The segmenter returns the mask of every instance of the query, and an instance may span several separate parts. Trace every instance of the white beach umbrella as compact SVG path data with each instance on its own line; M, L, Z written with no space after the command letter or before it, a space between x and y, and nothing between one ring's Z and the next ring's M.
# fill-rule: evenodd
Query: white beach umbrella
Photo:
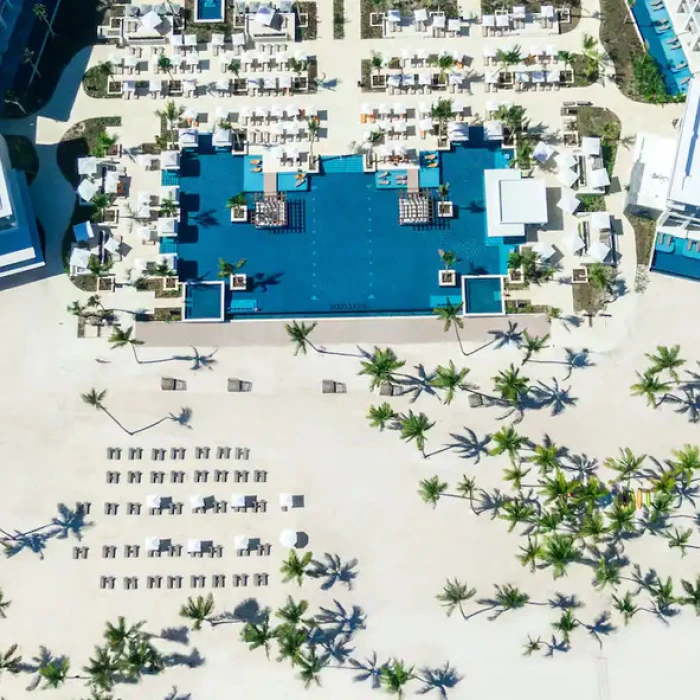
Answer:
M560 168L572 168L578 164L578 159L569 152L562 151L555 157L555 161Z
M90 156L85 157L81 157L77 159L78 174L82 176L91 176L97 173L97 158Z
M603 263L608 256L611 250L610 247L599 240L594 240L589 246L587 252L589 256L599 263Z
M190 495L189 498L190 505L193 510L203 508L205 504L202 496L198 494Z
M295 547L297 543L298 537L296 532L292 530L283 530L280 536L280 542L283 546L287 548L291 548Z
M606 187L610 185L610 179L607 170L603 168L591 170L590 179L590 186L597 188L602 188Z
M245 550L249 548L250 544L250 539L245 535L237 535L234 539L234 548L237 550Z
M571 214L575 213L581 201L570 191L563 191L562 196L556 206L563 211Z
M279 499L281 509L288 509L293 507L293 496L288 493L281 493Z
M200 553L202 550L202 541L198 539L187 539L187 553Z
M77 189L77 193L84 201L89 202L96 195L99 190L98 185L92 181L88 179L82 180Z
M554 247L550 244L546 242L541 241L532 245L532 250L544 261L548 260L555 255L556 251Z
M244 494L238 493L233 493L231 499L231 503L232 507L245 507L246 503L246 498Z
M155 30L162 23L162 19L156 11L151 10L144 15L140 20L142 26L146 29L150 31Z
M567 187L571 187L579 178L578 173L567 168L566 169L560 170L557 176L558 181Z
M552 156L554 152L553 148L544 142L540 140L536 145L533 151L533 158L541 163L545 163Z
M584 155L589 156L599 156L601 152L601 139L597 137L583 137L581 141L581 148Z
M572 231L567 235L566 240L566 244L569 251L575 254L582 250L585 246L584 242L576 231Z
M593 229L600 231L610 230L611 226L611 216L609 212L604 211L590 212L590 224Z
M154 494L150 494L152 495L147 495L146 500L146 504L147 508L160 508L162 499L160 495Z
M160 551L160 539L153 537L148 537L145 541L145 549L150 552L153 551Z

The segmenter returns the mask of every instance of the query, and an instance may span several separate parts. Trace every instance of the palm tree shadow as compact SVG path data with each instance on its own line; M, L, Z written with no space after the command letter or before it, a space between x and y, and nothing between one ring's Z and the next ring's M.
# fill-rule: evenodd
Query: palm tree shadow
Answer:
M409 401L414 404L422 394L425 393L431 396L437 397L437 393L433 388L430 383L435 376L435 372L428 374L422 363L414 366L417 376L415 377L406 375L398 382L400 386L404 387L402 394L414 394Z
M268 618L269 614L269 609L261 607L256 598L247 598L237 605L233 611L233 618L239 622L254 624L260 624Z
M312 562L314 568L309 572L312 577L325 579L321 586L321 590L328 590L338 583L344 585L348 590L352 589L354 580L358 577L358 573L357 569L358 559L353 559L343 562L339 556L325 552L324 556L325 562L316 560Z
M576 406L578 399L570 395L571 387L566 388L560 387L556 378L552 378L552 382L551 386L538 380L537 385L531 387L529 394L523 397L523 408L535 409L550 408L552 416L556 416L562 413L568 408Z
M594 458L589 458L585 453L580 455L567 453L561 463L562 469L575 472L581 478L590 476L595 474L598 468L598 460Z
M604 611L589 625L584 625L588 631L598 642L601 648L603 645L602 636L608 636L617 629L610 621L610 614L608 611Z
M556 592L553 597L548 600L548 603L550 607L564 611L569 610L575 610L583 607L583 603L579 600L575 594L566 595L560 592Z
M445 662L443 666L436 668L431 668L425 667L420 670L420 680L424 686L416 692L421 695L426 694L433 690L437 690L442 698L447 698L448 690L455 687L461 681L463 677L457 673L456 669L449 664L449 662Z
M487 491L483 490L480 491L480 498L479 515L483 512L491 512L491 519L494 520L500 513L506 500L504 496L498 488L495 488L492 494Z
M202 656L197 648L193 648L188 654L174 653L163 656L163 662L166 667L180 666L184 666L188 668L198 668L205 664L205 658Z
M683 390L683 397L673 397L679 405L674 412L686 415L689 422L694 424L700 422L700 396L695 389L692 388Z
M489 331L489 334L494 337L494 349L501 349L506 346L513 345L516 347L520 347L522 340L522 332L517 330L517 323L509 321L508 324L508 328L504 330Z
M450 437L455 441L448 446L456 451L463 459L472 459L475 463L479 463L482 456L488 456L488 451L487 447L491 440L491 436L487 434L480 440L473 430L465 427L465 435L450 433Z
M190 632L188 626L182 626L180 627L171 627L162 629L158 636L162 639L168 641L185 645L189 643L189 636Z
M556 636L553 635L550 643L546 643L547 649L546 653L543 655L546 657L553 657L555 652L565 653L569 652L571 647L564 639L560 640L557 640Z
M77 506L74 511L62 503L57 504L58 515L52 518L51 524L55 529L51 534L55 533L58 539L66 539L71 535L75 537L78 541L82 540L84 529L92 527L95 523L86 521L84 509L82 505Z
M320 607L320 611L315 617L315 621L320 625L329 625L339 634L347 634L351 635L360 630L365 629L366 625L366 615L360 606L354 604L349 612L345 608L340 602L334 599L335 609Z
M33 657L29 663L22 661L18 666L21 672L30 673L37 673L39 669L50 663L55 658L50 650L45 646L41 645L39 648L39 653L34 657Z
M191 693L181 694L178 689L177 686L173 686L171 691L165 696L164 700L191 700L192 696Z
M367 658L363 663L351 658L347 660L351 667L359 671L353 678L353 682L361 682L370 681L372 689L378 690L381 686L380 679L382 669L388 664L378 664L377 652L373 652L371 657Z
M565 348L566 357L565 362L568 368L568 371L564 378L565 381L570 378L574 369L585 369L596 365L590 360L590 352L586 347L578 351L575 351L570 348Z
M191 430L193 428L190 424L192 417L193 412L191 408L187 407L181 407L179 414L169 414L168 418L179 425L186 428Z

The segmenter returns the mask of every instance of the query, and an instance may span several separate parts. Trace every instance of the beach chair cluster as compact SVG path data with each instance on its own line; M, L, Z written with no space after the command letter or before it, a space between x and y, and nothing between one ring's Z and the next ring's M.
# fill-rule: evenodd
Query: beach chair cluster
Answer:
M250 456L250 448L243 447L217 446L213 448L206 446L195 446L193 455L195 459L207 459L214 458L220 460L234 459L239 460L248 460ZM130 460L141 460L144 456L144 449L140 447L132 447L124 448L111 446L106 448L106 460L121 460L123 455ZM167 448L155 447L150 449L150 460L155 461L163 461L169 458L175 460L184 460L188 453L185 447L175 447Z
M373 26L382 26L383 36L387 38L406 31L410 31L418 36L438 38L456 38L462 36L463 29L467 23L460 17L447 17L444 11L440 10L435 11L428 7L414 7L413 11L404 13L398 8L392 8L384 12L377 12L371 13L370 22Z
M541 5L539 12L528 12L526 5L516 5L509 9L500 9L492 13L482 15L480 21L483 37L489 37L502 36L531 28L535 31L546 31L557 32L560 20L559 11L552 5Z
M253 586L267 586L269 582L269 574L265 572L249 574L233 574L230 578L225 574L212 574L208 576L201 574L193 574L188 577L180 575L148 575L144 577L132 576L125 576L120 579L124 590L140 590L141 582L145 580L145 588L149 590L172 589L182 589L185 581L189 580L189 588L194 589L206 589L210 583L211 588L221 589L226 587L228 581L230 580L232 587L246 587L250 579ZM102 575L99 579L99 587L103 590L115 590L119 578L113 575Z

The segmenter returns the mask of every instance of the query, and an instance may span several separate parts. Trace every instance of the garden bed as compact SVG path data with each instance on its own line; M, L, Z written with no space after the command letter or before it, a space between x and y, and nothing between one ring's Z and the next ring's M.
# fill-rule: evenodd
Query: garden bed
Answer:
M173 322L182 320L182 309L178 307L165 307L154 309L153 321Z
M96 144L99 136L108 127L121 126L121 117L102 117L85 120L71 127L64 135L57 149L57 159L59 167L64 177L75 187L79 184L80 178L77 172L77 158L89 155Z
M345 35L345 23L344 0L333 0L333 35L334 39L344 39Z
M317 6L316 2L295 2L297 17L297 22L299 39L303 41L308 40L317 40ZM307 17L306 26L300 27L299 16L304 13Z
M595 136L601 138L602 144L602 155L604 163L609 175L612 177L621 130L621 122L615 113L607 109L598 107L579 107L577 117L578 132L581 137L588 136Z
M16 135L5 136L12 168L25 172L28 185L31 185L38 172L39 166L39 159L34 145L30 139L24 136Z
M634 97L633 82L633 56L643 53L644 49L640 41L626 0L600 0L601 21L600 40L614 66L617 84L623 93L629 97Z
M110 65L105 63L94 66L88 69L83 77L82 84L87 96L97 99L119 99L120 95L108 93L108 83L111 73Z
M578 194L576 195L580 202L578 212L589 212L606 211L604 195L600 194Z
M594 314L604 308L604 294L603 290L593 287L589 282L580 284L572 285L573 304L575 313L584 313Z
M656 234L656 220L639 216L631 215L626 215L634 230L635 238L637 261L637 265L641 266L645 268L649 266Z

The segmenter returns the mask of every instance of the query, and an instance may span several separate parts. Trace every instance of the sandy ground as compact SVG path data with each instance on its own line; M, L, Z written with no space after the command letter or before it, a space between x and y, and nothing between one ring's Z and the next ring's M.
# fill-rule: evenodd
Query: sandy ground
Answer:
M553 581L550 572L527 573L515 559L519 538L506 534L506 523L473 516L465 502L446 498L432 511L416 494L419 479L437 473L453 484L465 472L487 488L498 485L503 461L493 458L475 464L448 450L424 461L412 446L402 444L395 433L371 431L364 417L372 398L353 358L312 355L294 358L290 347L220 349L214 369L191 372L186 363L136 365L129 351L110 351L99 341L73 342L71 325L50 302L35 307L35 327L51 328L52 343L42 347L26 329L26 307L41 285L8 291L3 298L3 391L0 408L5 420L0 449L5 478L0 501L3 528L20 530L48 523L59 503L91 502L93 527L84 531L89 559L72 560L73 540L49 540L43 561L26 550L4 564L0 583L13 604L1 626L3 647L18 641L27 660L44 644L55 654L69 654L76 671L86 660L108 618L146 619L152 632L181 625L176 611L190 593L189 574L270 572L269 587L214 591L218 611L230 610L247 596L274 607L290 593L308 598L315 605L359 605L367 615L367 629L355 635L353 656L396 656L422 667L450 662L464 678L451 692L452 697L560 697L564 687L569 698L649 698L688 690L687 669L700 636L694 614L684 611L668 628L644 612L609 636L602 649L584 630L575 632L572 650L553 659L523 658L520 649L528 634L547 637L554 612L538 605L488 623L484 614L468 622L444 615L434 598L447 576L465 579L487 597L494 583L515 583L541 603L557 592L576 594L585 604L578 617L587 622L609 607L609 598L592 592L590 570L577 566L565 580ZM698 428L670 411L653 412L627 393L635 371L654 344L680 342L691 360L698 331L686 325L687 309L696 308L700 287L675 280L654 277L623 347L604 354L591 353L592 367L576 371L567 383L578 404L555 418L547 409L528 413L519 429L536 440L546 432L559 444L601 460L625 446L663 458L674 448L695 440ZM264 654L247 652L233 623L191 634L187 644L160 642L163 650L187 653L196 648L206 662L197 669L175 668L136 687L120 688L119 698L164 697L173 685L194 699L217 696L233 685L239 693L261 698L283 691L287 697L371 697L370 683L353 683L351 670L327 669L322 688L305 691L288 667L266 662ZM162 469L181 468L189 474L186 484L166 484L156 491L186 502L192 492L227 499L234 490L269 500L267 514L193 514L153 516L103 515L103 502L142 502L156 490L147 481L153 447L188 447L185 462L166 461ZM307 534L315 556L328 552L358 561L355 589L322 591L318 581L306 582L301 590L280 583L279 532L290 527ZM440 448L467 425L480 436L499 429L498 411L469 409L463 395L449 407L424 394L412 406L406 398L394 400L397 408L425 411L437 424L429 436L428 450ZM268 470L267 484L192 484L194 445L249 447L252 453L244 468ZM141 544L149 536L210 539L225 546L222 559L124 559L122 545ZM92 387L108 389L107 408L132 429L187 406L193 411L191 431L169 422L129 439L108 418L80 403L79 392ZM695 577L698 557L692 549L684 560L663 541L646 539L630 550L633 560L667 575ZM143 483L106 485L105 469L127 470L134 463L106 461L106 446L143 446ZM395 346L409 366L461 360L456 343ZM519 357L517 351L487 349L468 358L474 380L486 388L493 373ZM272 556L242 560L233 553L233 535L245 533L273 544ZM145 590L145 576L156 573L184 575L183 590ZM159 392L159 379L165 369L188 380L189 391L178 395ZM566 370L557 364L532 364L526 373L534 380L562 379ZM237 375L254 381L251 395L226 394L225 377ZM346 396L321 396L319 379L330 376L349 385ZM277 506L280 491L304 495L305 507L282 514ZM5 697L22 697L28 676L1 679ZM79 680L49 694L59 699L79 696ZM117 576L115 591L100 591L98 583L103 573ZM139 590L124 591L120 583L124 575L140 576ZM171 350L141 349L144 360L166 357ZM119 545L115 560L101 558L104 544ZM541 359L559 360L563 351L552 348ZM560 346L567 344L567 332L555 328ZM210 458L209 469L222 466Z

